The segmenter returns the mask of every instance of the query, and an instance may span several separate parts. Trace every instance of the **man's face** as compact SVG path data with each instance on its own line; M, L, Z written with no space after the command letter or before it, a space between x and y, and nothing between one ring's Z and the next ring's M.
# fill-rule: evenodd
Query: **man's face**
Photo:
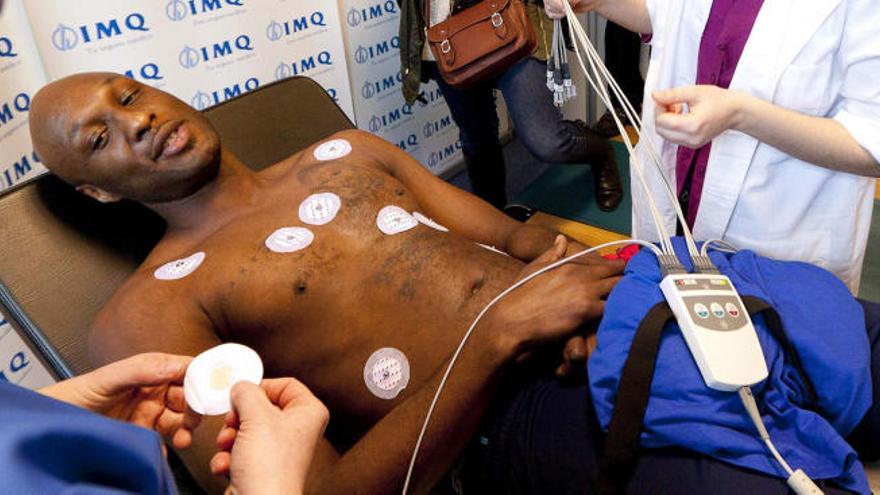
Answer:
M119 75L102 73L77 75L56 82L40 91L34 99L31 118L31 133L39 153L49 168L84 192L100 200L114 200L120 197L148 203L160 203L184 198L194 193L215 177L219 166L220 146L217 134L204 116L173 96Z

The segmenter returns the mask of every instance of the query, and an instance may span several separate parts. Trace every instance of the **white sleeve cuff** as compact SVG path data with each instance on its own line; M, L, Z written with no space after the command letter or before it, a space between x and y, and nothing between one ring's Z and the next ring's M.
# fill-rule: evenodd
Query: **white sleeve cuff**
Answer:
M880 118L873 118L855 114L846 109L841 109L832 117L837 121L844 126L857 142L870 153L877 162L880 163Z

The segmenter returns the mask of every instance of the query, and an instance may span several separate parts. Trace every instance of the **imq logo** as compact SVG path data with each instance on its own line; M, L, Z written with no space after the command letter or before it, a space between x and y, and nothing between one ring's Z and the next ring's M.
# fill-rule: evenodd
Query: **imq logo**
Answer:
M439 166L444 161L455 157L461 148L461 141L456 141L456 142L436 151L432 151L429 155L427 164L429 168L433 169Z
M370 99L378 95L387 93L397 87L397 85L402 83L403 79L401 74L399 71L396 73L375 81L368 81L361 87L361 95L366 99Z
M257 89L260 85L259 79L255 77L251 77L241 83L236 83L230 86L227 86L221 89L208 92L198 91L191 100L191 105L198 110L203 110L209 107L230 99L240 96L245 93Z
M18 94L8 101L0 102L0 128L15 120L17 116L27 113L30 107L31 99L29 94L23 92Z
M27 357L23 351L19 351L11 356L8 366L8 370L13 377L17 374L21 373L31 364ZM0 382L10 382L9 377L8 379L4 371L0 371Z
M241 52L253 51L254 50L250 36L243 34L233 38L224 40L200 47L194 48L187 45L181 51L178 58L180 65L188 70L197 67L201 62L209 62L234 55Z
M171 0L166 4L165 11L165 15L171 20L176 22L184 20L188 15L197 16L208 13L208 14L220 11L226 7L244 7L244 0Z
M14 58L18 56L18 55L15 51L14 43L10 38L6 37L0 37L0 58Z
M287 63L283 62L277 66L275 73L275 79L280 80L310 72L320 67L328 67L333 66L333 60L330 52L325 50L319 53L315 54Z
M400 39L398 35L394 35L390 40L384 40L368 46L360 45L355 52L355 61L359 64L364 64L378 57L389 55L394 50L399 50L400 46Z
M402 140L398 141L397 145L401 150L406 151L419 146L419 142L417 134L411 134Z
M42 162L34 151L28 155L24 155L17 161L3 170L0 176L0 184L4 185L7 187L11 186L24 179L33 171L33 166Z
M412 106L405 104L400 107L392 110L382 115L373 115L368 123L368 128L371 133L378 133L383 129L395 125L412 116L414 112Z
M353 28L364 24L368 24L372 22L398 13L397 5L395 0L387 0L376 3L364 8L359 8L355 7L349 10L346 16L346 20L349 26Z
M450 115L447 115L439 119L431 122L427 122L423 127L423 135L427 140L433 136L437 133L451 126L452 126L452 119Z
M298 18L283 21L271 20L266 29L266 36L269 41L275 42L287 37L291 37L309 30L315 27L327 27L326 18L324 12L316 11L308 15L304 15Z
M118 37L133 32L146 32L150 31L144 16L139 13L131 13L124 17L84 24L77 27L71 27L60 23L51 36L52 45L59 51L68 51L77 47L80 43L87 44L96 41Z
M147 81L157 81L165 79L156 63L146 63L138 69L131 69L124 71L124 75L132 79Z
M420 99L418 100L421 106L425 107L436 103L446 101L443 94L439 87L435 87L433 90L427 91L420 94Z

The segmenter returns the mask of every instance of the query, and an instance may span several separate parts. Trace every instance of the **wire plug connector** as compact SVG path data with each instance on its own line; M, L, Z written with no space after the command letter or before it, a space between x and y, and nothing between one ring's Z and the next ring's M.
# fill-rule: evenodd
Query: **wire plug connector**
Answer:
M666 254L657 255L662 275L665 277L671 274L681 274L688 273L680 262L676 255Z
M709 258L708 256L699 255L691 257L694 267L694 273L711 274L720 274L719 270L715 266Z

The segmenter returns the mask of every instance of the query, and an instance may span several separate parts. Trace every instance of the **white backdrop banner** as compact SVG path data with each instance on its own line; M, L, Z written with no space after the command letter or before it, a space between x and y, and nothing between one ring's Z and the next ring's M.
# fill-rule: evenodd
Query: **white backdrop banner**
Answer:
M357 126L373 133L395 144L426 166L436 175L442 174L461 160L461 147L458 137L458 132L441 93L434 82L423 86L425 100L412 106L406 104L402 95L402 78L400 72L399 10L395 0L343 0L341 4L346 50Z
M34 155L28 130L28 114L32 95L45 83L45 77L21 1L7 2L0 17L0 190L7 188L43 171L38 158Z
M265 84L292 76L305 75L314 79L327 89L347 114L353 115L336 0L168 0L144 1L94 0L83 2L68 0L27 0L26 7L37 44L50 80L76 72L102 70L119 72L172 93L200 110L255 89Z

